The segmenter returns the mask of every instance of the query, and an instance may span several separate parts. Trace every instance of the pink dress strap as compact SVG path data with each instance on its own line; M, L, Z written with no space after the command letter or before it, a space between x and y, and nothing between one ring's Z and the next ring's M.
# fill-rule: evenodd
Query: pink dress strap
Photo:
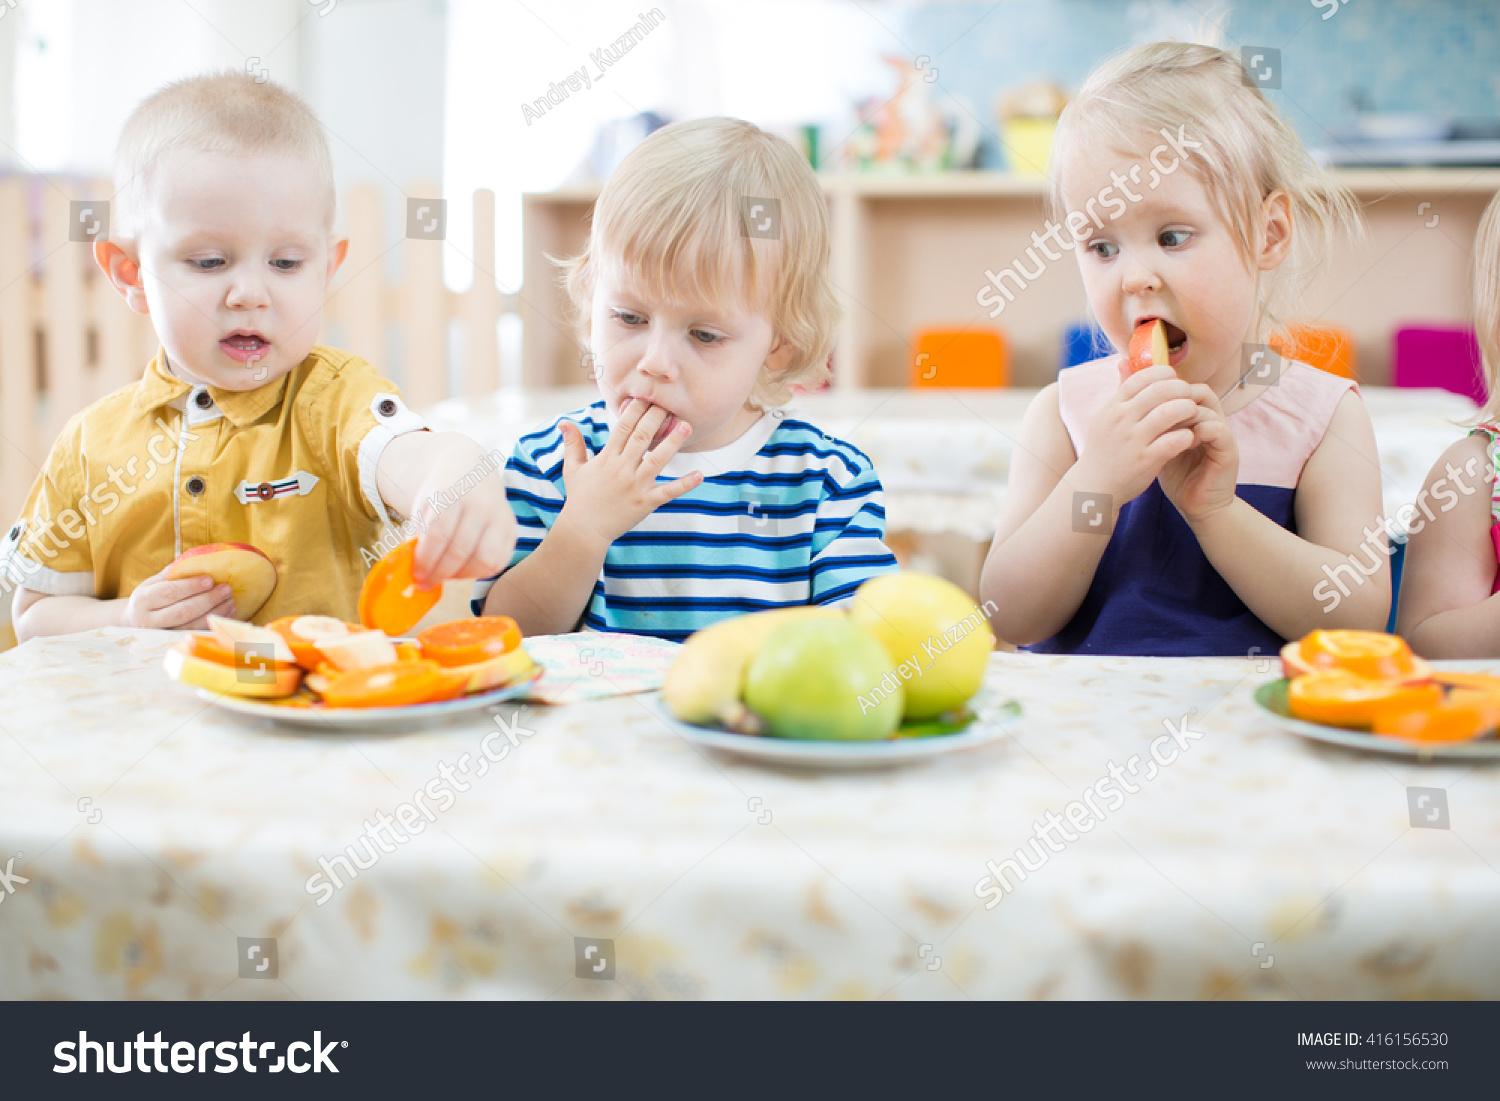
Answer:
M1487 450L1492 470L1496 477L1492 485L1492 500L1491 511L1492 523L1490 531L1497 558L1497 570L1492 586L1492 595L1500 591L1500 445L1500 430L1493 426L1483 425L1473 429L1469 435L1484 435L1487 440Z

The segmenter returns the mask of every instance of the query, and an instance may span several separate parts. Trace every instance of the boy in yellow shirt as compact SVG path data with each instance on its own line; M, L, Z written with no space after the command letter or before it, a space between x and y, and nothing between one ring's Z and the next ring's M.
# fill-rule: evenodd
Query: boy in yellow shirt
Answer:
M150 315L162 347L140 381L100 400L69 420L36 481L22 516L0 540L0 588L18 584L12 608L18 640L103 626L199 628L209 614L236 615L228 587L201 576L167 581L164 569L183 551L208 543L243 542L264 551L278 569L277 587L253 620L262 624L285 614L327 614L353 620L362 575L388 521L419 531L416 574L420 584L492 574L508 564L516 535L501 477L472 477L491 466L480 445L459 434L430 432L422 418L404 406L398 388L357 356L317 345L324 293L347 252L347 240L333 236L334 190L328 142L314 113L295 95L243 73L192 78L169 85L144 101L126 122L117 155L114 227L125 239L95 243L95 260L131 309Z

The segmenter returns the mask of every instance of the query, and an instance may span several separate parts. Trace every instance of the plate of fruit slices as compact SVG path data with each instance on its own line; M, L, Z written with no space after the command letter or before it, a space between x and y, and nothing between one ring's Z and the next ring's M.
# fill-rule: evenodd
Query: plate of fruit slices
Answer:
M1282 648L1284 678L1259 686L1253 697L1263 716L1276 726L1298 736L1330 744L1428 761L1500 759L1500 742L1495 734L1500 723L1500 675L1435 667L1414 654L1400 637L1377 632L1331 630L1314 632Z
M960 711L900 727L891 738L871 741L806 740L737 733L723 728L691 725L674 718L657 693L652 695L647 704L663 723L691 743L772 764L794 767L838 769L878 768L910 763L989 744L1007 736L1020 718L1021 706L992 690L981 689Z
M464 713L477 712L523 695L544 674L541 666L536 666L517 680L500 687L443 701L387 707L334 708L321 705L306 696L295 696L273 701L227 695L200 688L194 691L198 697L231 712L304 728L342 731L409 730L419 726L438 723Z
M214 704L234 712L305 727L344 729L403 728L485 708L523 694L544 672L521 646L521 633L513 618L487 615L437 624L410 639L402 637L439 601L440 589L420 589L414 576L416 539L400 544L372 566L363 583L357 606L359 624L324 615L284 616L263 626L210 615L208 632L194 632L172 646L163 659L166 676ZM193 556L183 570L202 572L233 585L234 577L255 581L259 609L275 588L274 568L267 576L252 546L216 544Z

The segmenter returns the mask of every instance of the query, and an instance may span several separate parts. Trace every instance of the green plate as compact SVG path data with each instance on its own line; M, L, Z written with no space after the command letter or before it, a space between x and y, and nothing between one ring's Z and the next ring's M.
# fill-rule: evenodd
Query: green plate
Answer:
M1500 741L1490 738L1467 742L1418 742L1314 723L1292 717L1287 704L1288 681L1284 678L1260 686L1254 693L1254 700L1264 717L1274 725L1301 737L1326 743L1388 755L1427 760L1473 760L1500 759Z
M876 741L795 740L739 734L718 728L693 726L676 720L661 701L658 693L651 694L649 706L667 726L692 743L783 766L826 769L876 768L909 763L983 745L1004 738L1018 721L1022 710L1018 702L1001 698L998 693L983 689L957 714L901 728L892 738Z

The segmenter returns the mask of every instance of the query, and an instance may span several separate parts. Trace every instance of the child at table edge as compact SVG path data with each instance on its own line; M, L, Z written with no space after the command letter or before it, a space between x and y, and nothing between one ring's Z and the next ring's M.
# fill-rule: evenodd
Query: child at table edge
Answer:
M1173 362L1130 374L1120 354L1066 370L1036 398L1025 417L996 534L982 571L981 598L999 606L990 621L997 636L1040 652L1160 655L1265 655L1316 627L1380 629L1388 616L1390 593L1383 529L1365 531L1382 506L1373 428L1354 383L1296 362L1266 361L1264 344L1305 280L1325 261L1335 230L1361 226L1354 199L1311 161L1292 130L1244 74L1238 55L1208 46L1167 42L1127 50L1096 68L1060 118L1053 146L1052 206L1076 238L1076 256L1093 315L1117 348L1125 348L1137 323L1158 317L1167 322ZM1349 558L1364 548L1374 568L1333 608L1317 596L1327 568L1353 573Z
M885 543L882 487L867 455L780 410L794 386L817 388L829 378L828 359L839 311L828 279L829 245L825 198L808 163L788 142L737 119L711 118L672 124L652 134L620 163L595 203L590 240L580 255L563 263L567 291L586 333L587 358L603 398L520 438L506 467L506 481L519 529L514 558L503 574L475 584L474 612L513 616L527 635L595 628L679 639L719 619L766 608L841 603L867 578L898 569Z
M430 500L482 463L483 449L462 435L434 432L402 402L399 389L357 356L316 345L325 290L346 254L347 240L333 235L334 182L327 139L313 111L292 92L234 71L175 81L144 100L125 123L117 153L114 231L129 237L94 243L95 260L131 309L150 316L162 347L141 378L72 416L53 446L22 513L0 544L0 577L19 586L13 603L17 640L111 625L153 628L203 628L208 614L236 616L230 589L203 576L166 580L164 570L181 552L206 543L243 542L262 550L278 568L277 587L253 619L260 624L286 614L326 614L353 621L366 555L389 521L410 517L423 527L417 554L419 583L484 575L509 559L515 532L500 478L485 479L440 513Z
M1397 630L1418 654L1435 659L1500 657L1500 574L1500 426L1500 197L1499 193L1486 207L1477 231L1474 250L1473 293L1476 331L1489 398L1467 437L1450 446L1432 467L1409 519L1405 519L1409 534L1398 607Z

